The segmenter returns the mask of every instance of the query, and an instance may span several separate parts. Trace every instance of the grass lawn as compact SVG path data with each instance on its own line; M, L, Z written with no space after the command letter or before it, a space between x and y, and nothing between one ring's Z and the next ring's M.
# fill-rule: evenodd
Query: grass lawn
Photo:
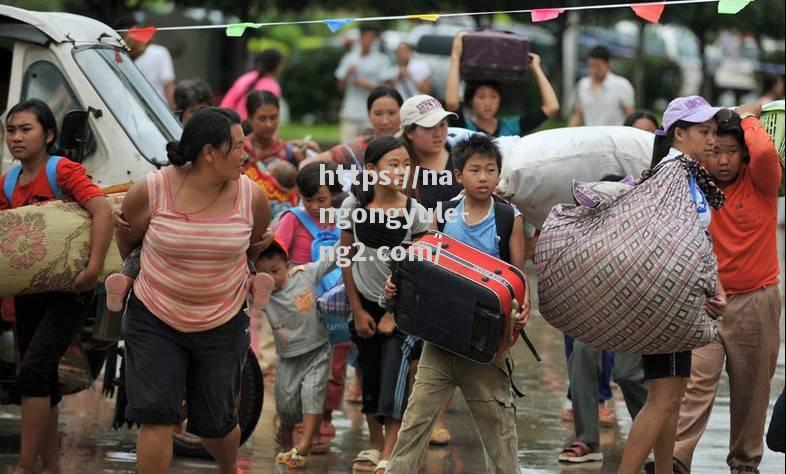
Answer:
M319 143L323 150L340 142L340 126L338 123L332 124L323 124L309 125L293 122L281 127L281 137L286 140L299 140L311 134L311 139ZM566 122L559 118L555 118L544 122L538 130L543 130L562 127L566 126Z
M286 140L300 140L311 134L311 139L317 142L324 149L329 145L333 145L340 142L340 126L338 123L334 124L324 124L308 125L293 122L281 127L281 137Z

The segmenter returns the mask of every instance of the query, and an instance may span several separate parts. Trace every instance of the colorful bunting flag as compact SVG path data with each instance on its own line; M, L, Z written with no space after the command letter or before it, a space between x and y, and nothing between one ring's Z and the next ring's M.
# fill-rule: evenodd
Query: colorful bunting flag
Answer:
M653 4L635 5L631 5L631 9L636 13L636 15L652 23L658 23L661 16L665 8L665 4L661 3L662 4Z
M145 44L149 42L156 33L156 28L151 26L149 27L135 27L131 28L128 32L128 36L135 41Z
M420 20L424 21L435 22L439 20L440 16L439 14L420 14L418 15L411 15L410 14L409 19Z
M536 9L531 12L532 22L541 22L555 19L566 10L563 8L558 8L556 9Z
M242 37L244 33L247 28L251 28L255 29L260 27L262 24L247 22L237 23L228 25L225 33L227 37Z
M346 18L344 19L330 19L322 21L327 25L331 32L335 33L341 29L345 26L353 22L355 19Z
M263 26L296 25L323 22L334 34L352 22L391 20L398 20L405 19L435 22L442 18L460 16L472 16L477 15L530 13L532 21L536 23L554 20L566 11L618 8L631 8L636 15L654 24L659 22L667 2L663 1L657 1L650 3L631 4L631 3L608 4L592 6L572 6L560 8L551 8L516 10L504 10L489 12L443 13L445 14L434 13L390 16L317 20L305 20L258 23L245 22L230 24L185 26L132 28L128 30L117 30L120 32L129 31L129 38L147 44L158 31L196 30L225 28L226 35L230 37L242 37L247 28L259 28ZM725 14L736 14L754 0L681 0L673 4L689 4L718 3L718 13Z
M736 14L747 6L752 0L721 0L718 4L718 13L723 14Z

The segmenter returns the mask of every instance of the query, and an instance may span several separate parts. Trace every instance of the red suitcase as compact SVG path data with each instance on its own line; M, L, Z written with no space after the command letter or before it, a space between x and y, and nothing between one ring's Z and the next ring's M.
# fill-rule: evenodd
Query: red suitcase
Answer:
M431 231L415 241L407 251L407 258L394 264L392 279L398 288L392 306L398 329L432 343L446 350L480 363L489 363L515 343L519 334L515 332L511 315L513 298L522 303L525 294L526 280L522 272L511 265L437 231Z
M460 68L463 79L473 81L492 80L502 82L516 82L524 79L529 67L529 43L527 38L510 32L487 30L477 30L464 35Z

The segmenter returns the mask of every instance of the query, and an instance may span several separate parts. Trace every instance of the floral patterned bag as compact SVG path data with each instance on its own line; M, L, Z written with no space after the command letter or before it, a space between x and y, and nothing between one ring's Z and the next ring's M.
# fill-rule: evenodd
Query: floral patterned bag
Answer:
M86 266L89 259L92 220L90 214L74 201L51 200L43 203L0 211L0 297L55 291L68 291L74 279ZM122 260L113 241L106 258L103 273L98 277L101 283L107 275L122 270ZM125 193L108 194L109 204L114 208L120 208Z

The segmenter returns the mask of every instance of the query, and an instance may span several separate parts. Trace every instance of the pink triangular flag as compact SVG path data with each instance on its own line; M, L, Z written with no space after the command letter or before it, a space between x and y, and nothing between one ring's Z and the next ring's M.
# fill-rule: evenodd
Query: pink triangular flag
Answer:
M156 32L156 28L151 26L152 27L143 27L139 28L135 27L131 28L128 32L129 37L136 41L146 44L150 41Z
M652 23L658 23L661 16L664 10L665 4L661 3L662 4L653 4L635 5L631 5L631 7L636 14L638 16Z
M536 9L531 12L532 22L540 22L552 20L556 18L566 10L563 8L558 8L554 9Z

